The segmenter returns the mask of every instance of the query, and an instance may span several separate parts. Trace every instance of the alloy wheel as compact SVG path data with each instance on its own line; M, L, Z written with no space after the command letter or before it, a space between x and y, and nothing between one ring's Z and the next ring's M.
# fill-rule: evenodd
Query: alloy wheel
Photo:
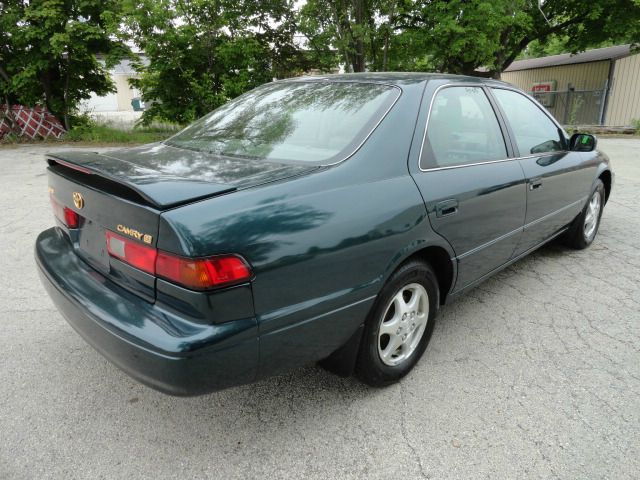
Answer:
M601 204L601 198L600 193L596 191L589 202L586 213L584 223L584 236L587 241L591 241L595 234L600 214Z
M378 334L378 353L382 362L389 366L395 366L405 361L411 356L418 346L427 326L429 314L429 299L427 291L421 284L413 283L404 286L393 296L384 312Z

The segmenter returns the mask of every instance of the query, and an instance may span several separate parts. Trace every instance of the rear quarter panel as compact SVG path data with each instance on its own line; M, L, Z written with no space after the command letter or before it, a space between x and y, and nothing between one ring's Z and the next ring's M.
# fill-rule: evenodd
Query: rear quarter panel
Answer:
M200 256L231 252L243 255L253 267L255 278L252 285L260 338L261 371L271 373L325 357L344 343L364 320L386 278L409 255L425 245L443 242L430 230L423 201L407 169L407 158L415 125L422 83L405 88L399 101L361 149L352 157L344 162L295 179L229 194L164 213L160 219L159 248L192 256Z
M611 176L611 182L610 187L612 192L613 188L613 184L615 180L615 173L610 159L608 155L604 152L600 150L596 150L593 152L588 153L598 164L595 177L592 182L595 183L606 170ZM592 187L593 190L593 184Z

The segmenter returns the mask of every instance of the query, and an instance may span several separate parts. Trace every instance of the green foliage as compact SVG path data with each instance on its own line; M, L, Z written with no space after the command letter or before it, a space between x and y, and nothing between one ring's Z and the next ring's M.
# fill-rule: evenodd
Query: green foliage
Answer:
M28 105L43 104L69 128L70 118L81 100L89 98L92 91L102 96L113 90L113 85L106 73L106 69L128 53L128 48L118 38L120 11L120 0L9 0L0 2L0 92L3 102L20 103ZM95 56L100 53L105 59L106 65L101 64Z
M247 90L278 77L288 76L298 71L305 63L304 57L293 44L294 25L292 21L293 0L220 0L216 1L196 0L185 2L178 0L126 0L126 23L133 41L147 56L149 64L136 66L143 74L131 83L141 90L148 108L143 115L143 121L146 125L154 118L185 124L192 121Z
M632 126L635 130L635 134L640 134L640 119L637 119L635 118L631 120L631 124Z
M640 43L640 0L545 0L542 15L535 0L308 0L303 5L294 0L9 0L0 2L0 103L44 104L69 127L74 121L78 103L94 92L101 96L114 90L106 70L129 53L128 44L134 44L149 61L135 65L142 75L132 81L148 106L141 119L146 126L156 119L185 125L253 87L276 78L282 78L313 70L327 72L344 63L347 71L445 71L451 73L498 76L515 58L578 51L611 43ZM294 42L294 33L306 38L304 50Z
M390 37L389 41L386 64L380 63L375 65L376 70L385 71L435 71L436 67L432 53L430 52L428 38L422 31L411 30L400 31Z
M473 74L478 67L484 67L490 70L496 69L503 58L505 45L513 41L513 32L524 30L531 19L523 7L529 2L525 0L498 0L489 2L480 0L453 0L445 1L421 2L417 10L407 12L406 18L410 27L428 30L428 43L436 70L454 73Z
M640 0L546 0L542 7L548 22L538 8L538 2L529 0L310 0L302 8L299 15L300 30L309 40L310 50L328 53L330 44L338 52L342 60L351 71L374 70L433 70L454 73L478 75L477 68L484 67L487 75L497 76L531 44L532 55L561 52L556 50L575 52L608 43L640 42Z
M533 40L517 58L519 59L530 58L537 58L571 52L571 49L569 45L569 39L564 35L558 34L560 35L552 35L544 41L537 40Z
M422 31L428 39L429 50L437 69L453 73L474 74L477 68L486 67L489 75L498 76L531 42L536 41L543 45L555 35L562 35L562 39L572 52L578 52L607 41L634 43L640 41L640 0L546 0L543 5L544 17L538 8L538 2L527 0L418 0L404 3L402 15L405 28Z
M76 126L66 133L62 140L65 141L88 143L96 143L135 144L142 144L164 140L177 131L169 129L165 130L156 128L143 128L126 131L105 125L94 124Z
M578 120L578 115L585 102L584 97L580 95L581 96L573 96L571 103L569 113L567 121L567 124L572 125L577 125L578 123L577 118Z
M315 0L309 0L302 7L300 12L298 12L296 20L298 29L305 38L308 57L312 66L322 72L327 72L332 70L337 67L341 59L345 55L339 54L336 50L336 46L340 46L340 42L337 38L337 29L332 17L329 13L326 5L322 2Z
M307 38L307 46L312 52L313 60L321 71L334 68L341 62L345 64L345 70L354 72L386 70L390 68L398 70L423 69L427 56L423 35L412 32L400 32L397 27L404 2L396 0L308 0L302 7L298 15L298 30Z

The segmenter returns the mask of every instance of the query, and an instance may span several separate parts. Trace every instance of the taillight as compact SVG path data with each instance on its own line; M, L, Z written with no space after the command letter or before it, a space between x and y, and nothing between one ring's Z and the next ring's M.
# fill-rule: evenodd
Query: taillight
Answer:
M69 208L62 205L51 195L50 200L53 208L54 214L58 219L70 229L74 229L78 228L79 224L79 215L74 211Z
M109 231L106 232L107 249L109 254L139 269L190 289L199 290L205 290L244 282L251 278L251 270L242 258L235 255L224 255L205 258L187 258L174 255L143 245Z
M200 259L194 259L175 256L164 252L159 252L156 263L156 274L161 277L192 289L205 290L226 285L239 283L250 279L251 275L250 269L242 259L233 255L229 255Z
M107 230L106 235L107 250L109 254L137 268L153 275L155 272L155 264L157 255L157 251L153 248L132 241Z

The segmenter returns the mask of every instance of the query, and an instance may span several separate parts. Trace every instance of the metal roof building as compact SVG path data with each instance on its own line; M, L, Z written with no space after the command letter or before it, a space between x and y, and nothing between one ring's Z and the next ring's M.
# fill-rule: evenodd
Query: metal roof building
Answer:
M578 124L587 125L629 126L633 119L640 119L640 54L634 53L629 44L591 50L576 54L565 54L515 61L502 75L502 79L534 94L561 123L572 125Z

